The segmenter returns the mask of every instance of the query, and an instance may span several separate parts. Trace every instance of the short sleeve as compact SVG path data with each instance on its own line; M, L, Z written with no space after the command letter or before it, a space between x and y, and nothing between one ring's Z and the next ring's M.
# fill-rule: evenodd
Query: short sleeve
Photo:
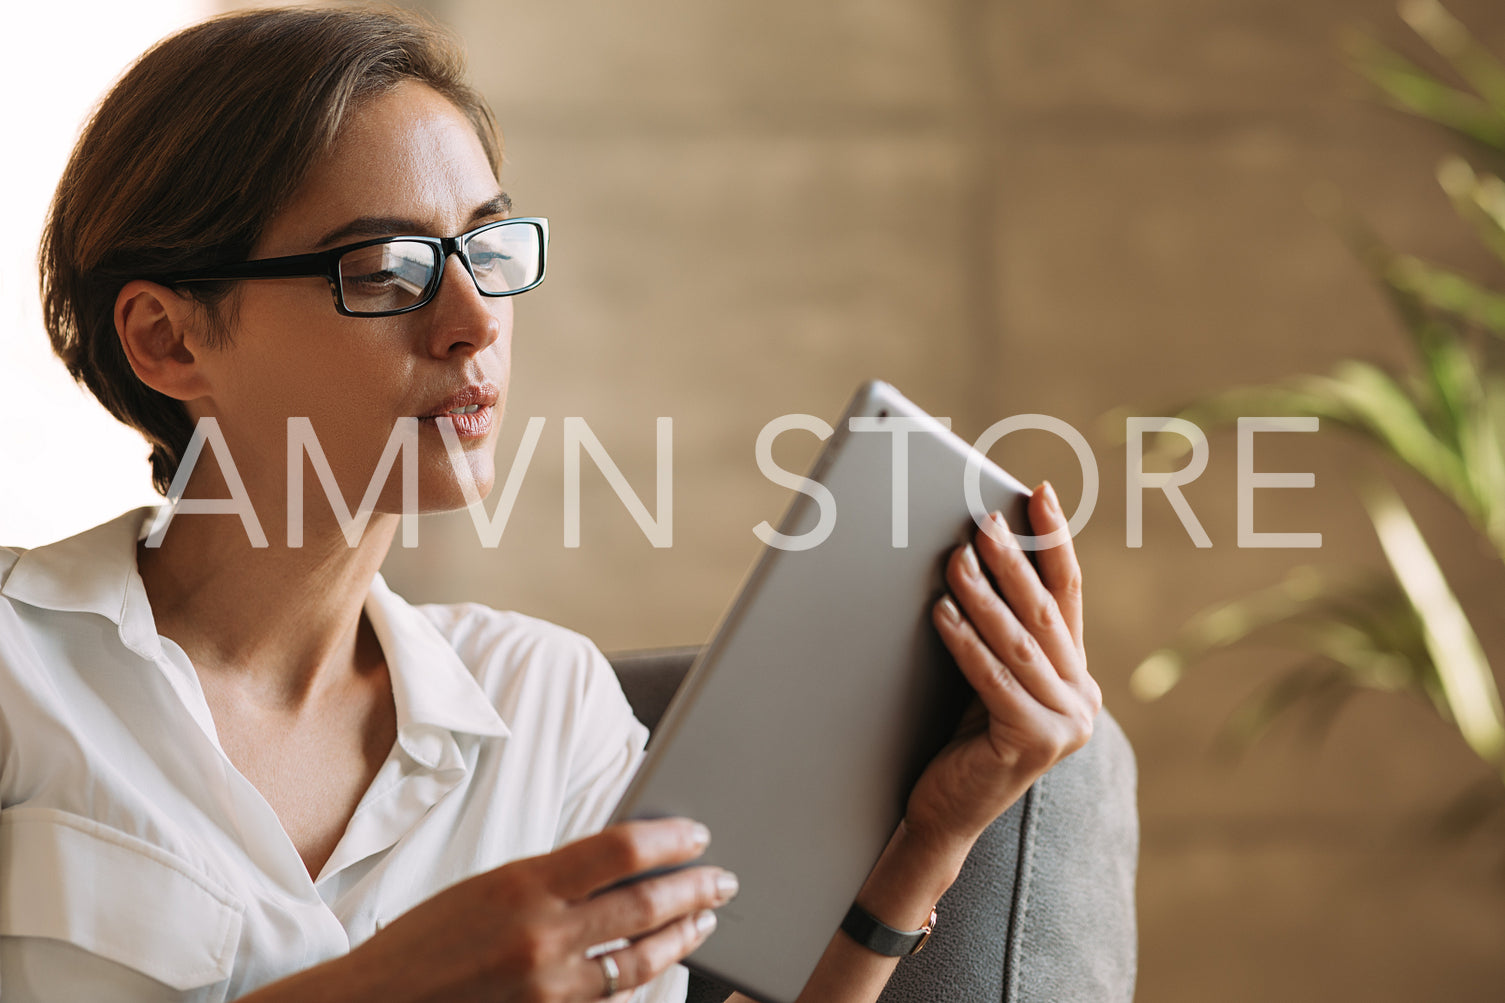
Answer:
M590 665L581 691L568 784L559 823L558 842L559 846L599 831L605 826L641 762L649 731L636 719L611 666L597 649L590 647Z

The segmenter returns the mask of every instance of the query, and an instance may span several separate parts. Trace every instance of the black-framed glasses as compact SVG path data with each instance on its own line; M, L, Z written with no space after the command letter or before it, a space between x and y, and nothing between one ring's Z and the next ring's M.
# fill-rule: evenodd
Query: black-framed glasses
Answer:
M540 217L522 217L491 222L456 237L397 236L376 238L313 253L246 261L162 276L167 284L270 278L323 277L329 280L338 313L348 316L380 317L415 311L431 301L441 285L447 258L457 255L482 295L494 297L512 296L536 287L544 278L549 221Z

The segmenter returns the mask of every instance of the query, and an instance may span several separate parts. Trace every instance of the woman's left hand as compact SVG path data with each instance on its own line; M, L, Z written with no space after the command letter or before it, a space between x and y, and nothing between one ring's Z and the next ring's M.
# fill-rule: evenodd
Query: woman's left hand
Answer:
M1059 531L1060 543L1038 552L1038 574L1000 517L989 531L978 531L973 544L953 552L945 572L950 593L936 604L932 616L941 637L977 694L953 741L934 758L911 793L904 822L908 836L947 855L965 854L987 826L1019 798L1038 777L1089 740L1102 701L1100 688L1088 673L1083 644L1081 573L1058 499L1047 484L1034 490L1027 506L1033 531L1039 538Z

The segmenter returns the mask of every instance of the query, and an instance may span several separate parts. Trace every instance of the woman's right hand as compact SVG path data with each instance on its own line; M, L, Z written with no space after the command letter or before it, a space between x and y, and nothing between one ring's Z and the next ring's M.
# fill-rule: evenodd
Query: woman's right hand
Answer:
M585 955L590 947L625 938L632 943L610 952L619 972L620 996L648 982L699 946L715 927L714 909L733 898L737 885L729 872L710 866L689 867L612 889L619 881L648 870L685 865L702 854L710 837L703 825L682 819L625 822L541 856L519 860L463 881L400 916L344 959L341 992L357 991L348 998L487 1003L556 1003L602 999L606 985L603 962ZM266 1002L304 998L298 990L289 994L267 993ZM287 989L303 980L292 978Z

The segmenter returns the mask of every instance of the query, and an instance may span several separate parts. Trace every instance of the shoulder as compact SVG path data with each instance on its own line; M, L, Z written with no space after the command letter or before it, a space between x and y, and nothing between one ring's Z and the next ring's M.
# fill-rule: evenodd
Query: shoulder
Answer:
M497 672L535 671L557 676L587 676L611 669L605 658L591 641L576 631L518 612L496 610L478 603L428 604L414 607L444 638L483 684Z
M538 654L589 660L601 656L594 644L582 634L565 627L518 612L497 610L479 603L425 604L412 607L433 625L459 651L487 652L496 655L528 656Z
M518 612L499 611L477 603L421 605L414 608L445 639L504 717L560 721L602 715L631 718L631 712L611 665L593 642L574 630Z
M33 547L0 546L0 594L7 599L46 610L99 613L119 622L124 601L136 579L136 544L142 524L156 510L148 507L129 511L116 518L63 539Z

